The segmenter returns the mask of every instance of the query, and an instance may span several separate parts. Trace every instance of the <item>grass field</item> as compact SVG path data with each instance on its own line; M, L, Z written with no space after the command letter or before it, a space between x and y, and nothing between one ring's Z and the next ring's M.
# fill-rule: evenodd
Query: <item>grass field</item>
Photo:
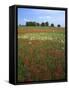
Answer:
M20 27L22 28L18 28L18 81L22 81L23 82L28 81L32 81L49 80L54 80L65 79L65 30L64 28L48 27Z

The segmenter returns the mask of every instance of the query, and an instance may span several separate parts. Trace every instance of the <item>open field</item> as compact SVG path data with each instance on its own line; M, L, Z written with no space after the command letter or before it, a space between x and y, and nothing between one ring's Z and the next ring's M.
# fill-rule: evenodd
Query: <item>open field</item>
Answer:
M49 80L54 80L65 79L65 32L64 28L48 27L22 27L24 28L19 28L18 31L18 81L32 81Z

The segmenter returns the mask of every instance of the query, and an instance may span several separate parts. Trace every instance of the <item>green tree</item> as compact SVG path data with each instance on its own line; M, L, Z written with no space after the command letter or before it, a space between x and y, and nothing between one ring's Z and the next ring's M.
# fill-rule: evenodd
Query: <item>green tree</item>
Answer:
M46 21L45 26L49 26L49 23L47 22Z
M43 22L42 21L41 26L45 26L45 23Z
M58 23L57 27L61 27L60 23L59 25Z
M33 22L29 21L31 22L26 22L26 26L35 26L36 25L35 22Z
M38 23L36 23L36 26L40 26L40 24Z
M51 27L54 27L54 24L52 22Z

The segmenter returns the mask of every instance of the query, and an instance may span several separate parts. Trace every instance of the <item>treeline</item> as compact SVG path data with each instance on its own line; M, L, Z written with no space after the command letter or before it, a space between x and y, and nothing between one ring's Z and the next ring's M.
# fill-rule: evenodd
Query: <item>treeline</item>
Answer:
M54 23L49 24L49 22L42 22L41 24L36 22L26 22L26 26L49 26L54 27L55 26ZM60 23L59 25L58 23L57 27L61 27Z
M49 22L42 22L40 25L40 23L29 21L31 22L26 22L26 24L25 25L21 25L21 24L18 26L48 26L55 27L54 23L49 24ZM59 25L58 23L57 27L61 27L60 23Z

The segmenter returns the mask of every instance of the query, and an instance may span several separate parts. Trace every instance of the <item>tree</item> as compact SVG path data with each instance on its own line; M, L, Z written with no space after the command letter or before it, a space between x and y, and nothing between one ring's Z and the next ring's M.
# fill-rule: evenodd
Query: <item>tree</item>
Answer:
M52 22L51 27L54 27L54 24Z
M32 22L30 21L31 22L26 22L26 26L36 26L36 22Z
M26 26L29 26L29 22L26 22Z
M36 26L40 26L40 24L38 23L36 23Z
M44 24L47 26L49 26L49 23L47 22Z
M43 22L42 21L41 26L45 26L45 23Z
M59 25L58 23L57 27L61 27L60 23Z

